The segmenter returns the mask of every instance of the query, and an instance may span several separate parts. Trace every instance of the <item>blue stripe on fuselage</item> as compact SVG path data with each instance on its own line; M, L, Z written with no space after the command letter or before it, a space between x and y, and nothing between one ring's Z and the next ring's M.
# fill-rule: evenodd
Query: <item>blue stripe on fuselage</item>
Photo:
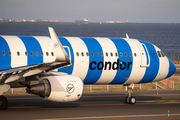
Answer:
M43 63L43 56L41 56L42 49L38 41L33 37L20 37L22 36L18 37L22 40L25 46L27 53L28 51L27 60L27 65L31 65L41 63ZM33 55L31 55L31 52L33 52ZM36 52L38 52L38 55L36 55Z
M96 39L92 38L80 38L83 40L87 47L89 54L89 64L94 61L98 64L99 62L103 62L104 64L104 58L105 57L101 56L101 52L103 52L102 48L98 41ZM99 79L102 73L103 69L102 70L98 70L97 68L93 70L90 69L90 67L88 67L88 71L86 76L84 80L84 84L92 84L96 83ZM96 56L96 51L99 55L100 56ZM95 54L93 55L95 56L91 56L91 53Z
M146 70L145 74L141 81L138 83L144 83L153 81L156 77L159 70L159 59L156 51L153 45L147 42L141 41L140 42L146 45L150 58L150 67L147 67ZM148 60L148 55L147 58Z
M119 54L118 53L119 59L119 66L115 77L111 83L109 84L124 84L122 83L126 82L130 75L132 70L132 64L133 66L132 60L133 62L133 57L130 57L130 52L132 56L132 52L130 47L128 43L123 39L115 38L111 38L111 39L114 43L116 47ZM120 66L121 62L124 63L123 67L126 63L126 65L125 69L121 70L123 69L120 69ZM123 55L121 58L120 53L124 54ZM126 58L125 53L127 53L127 57Z
M67 39L62 37L59 37L59 39L63 46L68 46L70 50L70 51L70 53L69 52L69 51L65 51L68 53L68 57L69 55L70 54L71 54L71 61L72 65L69 67L65 67L58 69L58 72L65 72L69 74L72 74L73 69L74 65L74 53L71 45ZM66 49L65 48L65 50L66 50Z
M172 61L168 58L167 58L169 62L169 71L166 77L167 78L171 76L175 73L176 69L176 67Z
M7 53L10 52L10 49L8 45L8 44L4 38L0 36L0 44L1 42L0 47L0 70L10 69L11 67L11 56ZM5 53L4 57L2 53L4 51Z

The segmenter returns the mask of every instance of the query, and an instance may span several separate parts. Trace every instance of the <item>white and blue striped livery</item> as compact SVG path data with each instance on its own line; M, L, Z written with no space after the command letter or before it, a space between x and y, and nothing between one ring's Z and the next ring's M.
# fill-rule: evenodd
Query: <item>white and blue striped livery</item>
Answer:
M0 36L0 71L1 75L0 80L0 94L7 91L10 87L15 87L13 83L18 83L27 86L27 92L37 94L46 99L59 102L65 102L77 100L81 96L83 89L83 84L123 84L127 86L128 95L125 102L134 104L136 100L130 93L129 86L133 86L133 84L144 83L162 80L169 77L174 74L176 68L172 61L165 56L158 47L150 43L135 39L125 38L103 38L97 37L93 38L79 37L57 37L53 29L49 28L51 37L39 36ZM53 94L53 89L57 89L52 84L63 86L60 91ZM45 87L41 93L36 92L42 83ZM55 96L60 94L63 98L55 98ZM63 83L68 81L66 79L71 80L66 84ZM68 94L68 100L66 99ZM83 83L80 82L82 79ZM5 101L4 98L1 99Z

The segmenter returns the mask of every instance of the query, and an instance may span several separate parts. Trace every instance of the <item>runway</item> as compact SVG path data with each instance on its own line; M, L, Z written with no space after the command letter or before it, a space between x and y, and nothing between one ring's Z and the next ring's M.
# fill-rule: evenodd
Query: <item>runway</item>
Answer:
M125 92L106 92L88 93L84 93L82 97L79 101L68 103L57 103L44 100L37 96L33 95L6 95L9 102L9 106L7 110L0 111L0 116L1 120L99 120L103 119L108 120L132 120L136 119L157 120L164 119L164 120L168 119L179 120L180 116L180 90L174 90L172 91L159 91L159 93L157 96L156 91L137 91L133 92L133 96L135 96L138 102L134 105L126 104L124 102L125 95L126 97ZM169 117L168 116L168 111L170 112Z

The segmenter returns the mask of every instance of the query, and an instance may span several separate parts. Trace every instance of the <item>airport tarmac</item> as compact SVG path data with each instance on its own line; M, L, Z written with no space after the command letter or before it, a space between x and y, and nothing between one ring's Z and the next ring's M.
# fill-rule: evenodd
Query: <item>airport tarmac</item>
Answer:
M143 119L150 120L161 120L159 119L167 120L165 119L174 120L180 120L180 90L175 90L171 91L159 91L158 96L156 91L137 91L133 92L133 96L135 96L138 102L134 105L124 104L125 92L106 92L88 93L84 93L82 97L79 101L68 103L57 103L49 101L44 100L39 97L35 95L26 95L28 94L20 95L6 95L9 102L8 109L0 111L0 119L3 120L103 120L120 120L118 119L125 120ZM168 118L168 110L170 114Z

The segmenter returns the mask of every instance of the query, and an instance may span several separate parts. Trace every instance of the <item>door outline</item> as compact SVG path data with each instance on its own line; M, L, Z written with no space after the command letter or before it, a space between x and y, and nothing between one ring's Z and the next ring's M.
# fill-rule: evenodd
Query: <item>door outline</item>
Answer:
M150 67L150 58L149 53L145 44L141 43L138 43L137 45L140 51L141 59L141 65L139 66L144 67Z

